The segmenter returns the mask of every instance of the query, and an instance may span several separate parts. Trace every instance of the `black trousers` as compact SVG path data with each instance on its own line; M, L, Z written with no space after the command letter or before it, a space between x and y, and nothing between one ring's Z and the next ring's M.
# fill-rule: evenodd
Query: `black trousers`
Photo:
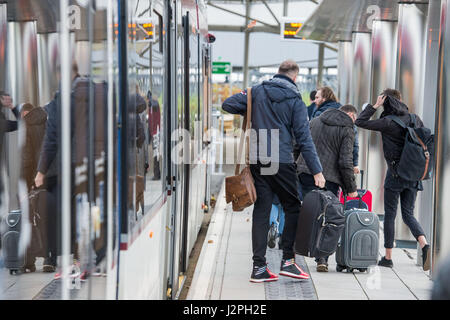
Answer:
M303 199L310 192L314 190L318 190L320 188L315 185L314 177L309 174L303 173L299 175L300 185L301 183L302 195ZM339 185L330 181L326 181L325 188L330 191L337 196L338 196L339 190ZM328 261L328 255L324 260ZM320 260L316 258L315 261L317 262Z
M419 236L425 236L424 231L414 215L414 208L418 190L420 190L420 186L416 186L417 183L413 184L410 182L405 181L394 174L389 169L386 176L384 191L384 206L385 210L384 225L384 247L388 249L393 248L395 229L395 221L399 200L400 198L402 219L409 228L411 232L416 239L417 240Z
M265 257L266 253L270 216L274 195L277 195L285 213L285 226L282 234L281 245L283 252L283 259L290 259L296 257L293 249L296 233L298 216L300 211L301 203L298 192L298 180L295 164L286 164L280 163L279 168L277 173L272 175L262 175L260 170L271 166L258 163L250 165L251 172L254 179L257 196L253 211L252 237L253 259L254 266L261 266L266 264Z

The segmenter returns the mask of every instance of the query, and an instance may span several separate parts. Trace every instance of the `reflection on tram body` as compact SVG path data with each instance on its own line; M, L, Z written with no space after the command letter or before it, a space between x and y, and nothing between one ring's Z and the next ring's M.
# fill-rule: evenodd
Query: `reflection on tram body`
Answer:
M106 0L68 1L67 17L59 15L65 0L9 0L0 2L0 86L2 106L0 112L0 214L1 218L0 299L60 299L65 296L72 299L173 298L180 289L178 277L185 267L193 241L191 236L186 244L185 236L197 234L203 211L207 180L206 165L194 166L173 165L170 159L170 131L183 126L194 133L194 129L181 123L185 114L191 114L188 122L202 121L203 128L207 128L208 101L204 101L202 90L209 90L209 78L204 61L209 61L206 38L205 6L194 1L129 0L113 1ZM69 287L62 286L62 258L69 254ZM187 198L183 185L192 188L194 182L184 175L192 170L191 177L201 174L197 190ZM69 213L64 210L63 186L68 180L70 176ZM62 45L60 24L69 26L69 50ZM182 55L184 38L188 38L192 57ZM153 35L147 39L141 37L142 20ZM187 17L193 27L186 33L181 23L182 17ZM181 84L173 93L167 83L175 78ZM63 157L68 155L70 168L68 175L63 171ZM170 50L169 35L177 39L178 50ZM169 27L167 10L170 5L173 15L173 27ZM200 156L208 151L203 143L195 149ZM61 123L66 112L70 115L70 127ZM64 136L69 136L70 153L65 152ZM127 19L120 21L120 12L126 7ZM169 70L167 60L176 61L176 66ZM64 80L70 80L69 93L63 86ZM66 240L70 244L69 253L62 247ZM61 63L64 59L71 64L68 69ZM69 222L70 233L62 232ZM126 33L122 33L120 26L125 25ZM168 205L172 195L174 207ZM119 60L126 55L128 61Z

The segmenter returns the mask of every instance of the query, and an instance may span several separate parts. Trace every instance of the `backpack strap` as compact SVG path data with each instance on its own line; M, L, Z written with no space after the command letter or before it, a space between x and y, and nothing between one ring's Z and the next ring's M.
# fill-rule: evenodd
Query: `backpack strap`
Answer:
M417 128L417 118L415 114L410 113L409 116L410 114L410 118L413 125L413 128Z
M394 115L390 115L385 118L388 118L392 120L399 125L404 129L407 129L408 128L404 122L398 117Z

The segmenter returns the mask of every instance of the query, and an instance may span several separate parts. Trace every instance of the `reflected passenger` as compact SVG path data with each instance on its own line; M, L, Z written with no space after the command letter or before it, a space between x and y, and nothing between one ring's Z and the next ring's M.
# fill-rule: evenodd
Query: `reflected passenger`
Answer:
M20 110L21 116L26 126L26 138L24 147L22 153L22 177L26 182L29 192L34 184L34 179L37 173L37 168L46 128L47 114L42 107L35 107L32 105L27 103L22 106Z
M375 105L368 104L357 119L356 124L360 128L381 132L382 136L384 156L388 165L384 186L384 206L385 210L384 225L384 245L386 253L384 257L379 261L379 265L385 267L393 267L392 254L392 250L394 245L395 223L395 219L400 198L402 217L404 222L409 228L413 235L419 243L422 250L423 269L426 271L430 269L430 257L431 251L426 239L424 231L414 215L414 210L417 192L423 190L422 181L407 181L398 176L396 170L405 142L405 130L387 116L396 116L408 126L413 125L408 108L401 100L401 94L398 90L390 89L386 89L378 98ZM370 120L380 106L385 108L379 119ZM423 123L417 115L417 128L423 127Z
M13 106L13 101L9 94L3 91L0 91L0 170L3 166L3 162L4 156L3 151L4 151L3 147L5 133L12 132L16 131L18 127L17 121L7 120L3 108L10 109L18 120L19 116L18 108ZM4 186L3 185L3 175L1 175L0 180L0 205L1 203L1 196L3 193Z
M30 223L33 224L31 241L27 249L25 266L23 267L22 272L33 272L36 270L35 261L37 257L47 258L47 236L48 212L49 204L51 201L46 192L29 194L34 186L34 178L37 172L37 168L41 149L46 129L47 115L43 108L34 106L26 102L20 108L21 119L25 125L25 142L21 154L21 178L26 182L29 201L29 213ZM34 220L37 215L39 217L37 222Z
M281 241L281 246L283 253L279 275L300 279L309 279L309 275L302 270L295 262L294 244L297 227L297 222L301 204L298 191L299 183L293 156L293 137L297 141L302 155L305 160L310 171L314 177L314 184L322 188L325 184L322 169L310 132L307 111L296 84L299 68L295 61L285 61L281 65L277 74L271 79L253 87L251 93L253 110L251 120L253 129L262 136L261 132L279 130L279 154L256 155L250 150L250 168L256 190L257 196L253 211L252 235L253 255L253 268L250 281L258 283L278 280L278 276L268 269L266 259L266 250L268 242L268 233L270 226L270 214L274 195L278 195L285 214L285 223ZM222 107L227 113L245 115L247 111L247 90L226 99ZM265 135L267 139L259 138L259 144L271 147L271 136ZM278 171L269 175L267 170L278 165ZM272 160L278 156L278 161Z
M44 107L47 114L47 123L46 130L38 164L37 173L34 181L37 188L42 187L46 188L48 192L52 194L57 203L48 207L53 209L48 211L48 235L49 257L44 260L43 272L55 272L57 263L57 236L58 228L61 218L58 214L60 206L60 182L58 181L61 170L61 164L59 163L58 154L60 151L59 144L61 125L60 126L61 117L60 108L61 98L59 90L52 101ZM71 77L73 81L80 77L77 64L73 62ZM71 223L71 227L75 227L75 223Z
M157 100L153 98L152 92L149 90L147 94L148 105L149 107L148 125L149 129L150 143L152 147L153 153L153 173L154 175L152 180L161 180L160 169L160 164L158 152L159 146L159 135L161 122L160 106Z

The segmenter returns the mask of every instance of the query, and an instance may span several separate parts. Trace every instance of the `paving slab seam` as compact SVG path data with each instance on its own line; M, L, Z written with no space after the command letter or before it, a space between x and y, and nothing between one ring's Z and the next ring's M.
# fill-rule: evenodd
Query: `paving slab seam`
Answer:
M232 211L230 215L230 204L225 207L226 213L224 224L224 230L222 233L221 241L218 255L223 254L223 257L220 257L220 259L217 259L208 291L208 296L207 294L208 300L212 298L214 288L216 284L216 280L219 276L219 282L215 288L220 292L217 300L221 300L222 296L222 291L224 279L226 264L227 266L227 259L229 243L231 232L233 216ZM217 269L221 262L220 270ZM223 240L226 235L226 241Z

